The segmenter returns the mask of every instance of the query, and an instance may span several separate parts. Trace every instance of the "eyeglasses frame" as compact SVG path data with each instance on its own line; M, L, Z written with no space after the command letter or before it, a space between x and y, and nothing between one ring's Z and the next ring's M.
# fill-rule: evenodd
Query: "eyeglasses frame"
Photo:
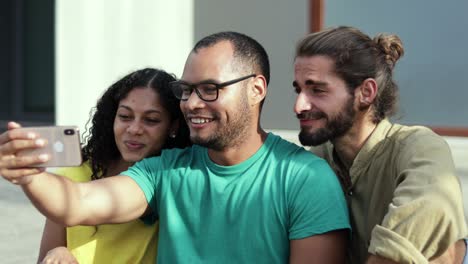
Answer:
M204 81L192 84L186 82L181 80L175 81L169 83L171 89L173 93L176 98L182 101L186 101L188 100L190 96L185 99L182 99L182 94L179 98L174 91L175 88L177 84L182 84L186 85L190 88L192 89L190 95L195 91L198 97L202 100L206 102L212 102L217 100L219 96L219 90L227 86L240 82L249 78L255 77L258 75L254 74L249 74L251 75L244 76L239 78L224 82L220 83L216 83L211 81ZM197 86L201 85L202 84L211 84L215 86L216 90L216 95L215 99L209 100L204 99L201 95L200 91L198 90Z

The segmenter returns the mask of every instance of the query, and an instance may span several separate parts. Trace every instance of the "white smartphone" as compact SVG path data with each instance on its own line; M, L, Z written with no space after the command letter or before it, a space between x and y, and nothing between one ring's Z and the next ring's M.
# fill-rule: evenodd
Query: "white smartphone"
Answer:
M43 148L23 150L17 153L19 156L32 155L37 155L45 153L49 154L50 158L47 162L30 166L33 167L65 167L80 166L82 162L81 148L80 141L80 136L78 128L75 126L46 126L42 127L30 127L18 128L22 130L34 132L38 134L40 138L47 140L47 145Z

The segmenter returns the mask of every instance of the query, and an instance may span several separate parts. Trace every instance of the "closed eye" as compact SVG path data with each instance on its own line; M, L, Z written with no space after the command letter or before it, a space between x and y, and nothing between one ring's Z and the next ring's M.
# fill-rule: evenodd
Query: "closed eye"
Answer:
M324 93L327 92L323 89L315 87L313 87L312 90L312 92L316 94Z
M116 115L120 118L119 119L123 120L124 121L130 120L131 118L131 116L129 115L121 114Z
M147 118L146 120L145 118L145 121L151 124L156 124L162 122L158 119Z

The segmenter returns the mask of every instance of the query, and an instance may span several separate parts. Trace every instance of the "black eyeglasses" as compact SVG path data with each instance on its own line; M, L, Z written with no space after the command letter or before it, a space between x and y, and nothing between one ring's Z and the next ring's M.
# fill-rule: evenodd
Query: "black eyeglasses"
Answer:
M187 101L194 89L200 99L207 102L212 102L218 99L219 89L227 86L247 79L252 77L256 77L256 74L251 74L246 76L236 79L221 83L216 83L209 81L203 81L199 83L191 84L184 81L174 81L169 84L172 91L176 98L183 101Z

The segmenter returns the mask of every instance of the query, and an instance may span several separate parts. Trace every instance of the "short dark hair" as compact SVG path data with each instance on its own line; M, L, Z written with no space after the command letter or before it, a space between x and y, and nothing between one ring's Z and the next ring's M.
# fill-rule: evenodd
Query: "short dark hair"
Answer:
M403 45L400 39L397 35L389 34L378 34L372 39L367 35L357 29L352 27L340 26L341 27L332 28L308 35L298 42L296 49L296 57L305 57L317 55L324 55L334 60L335 73L344 80L351 93L367 78L374 78L378 86L378 93L376 99L373 104L374 106L373 123L377 123L396 112L396 108L398 93L398 86L393 79L393 70L397 61L404 53Z
M199 49L210 47L222 41L228 41L232 44L234 51L234 58L238 59L245 67L251 67L250 72L264 76L268 85L270 78L270 70L269 59L266 51L260 43L247 35L241 33L229 31L225 31L209 35L203 38L195 44L192 52L197 53Z
M163 107L170 113L171 120L179 120L179 128L175 139L169 137L162 148L172 148L176 147L181 148L191 145L188 128L181 111L179 107L179 100L175 98L168 84L176 79L175 77L162 70L150 68L145 68L131 73L120 79L109 87L98 101L91 119L90 118L91 126L87 129L85 138L86 144L82 149L84 160L90 162L92 172L91 179L97 179L105 175L110 164L120 158L121 156L116 144L114 136L113 126L119 103L123 99L134 89L139 87L150 88L158 94Z

